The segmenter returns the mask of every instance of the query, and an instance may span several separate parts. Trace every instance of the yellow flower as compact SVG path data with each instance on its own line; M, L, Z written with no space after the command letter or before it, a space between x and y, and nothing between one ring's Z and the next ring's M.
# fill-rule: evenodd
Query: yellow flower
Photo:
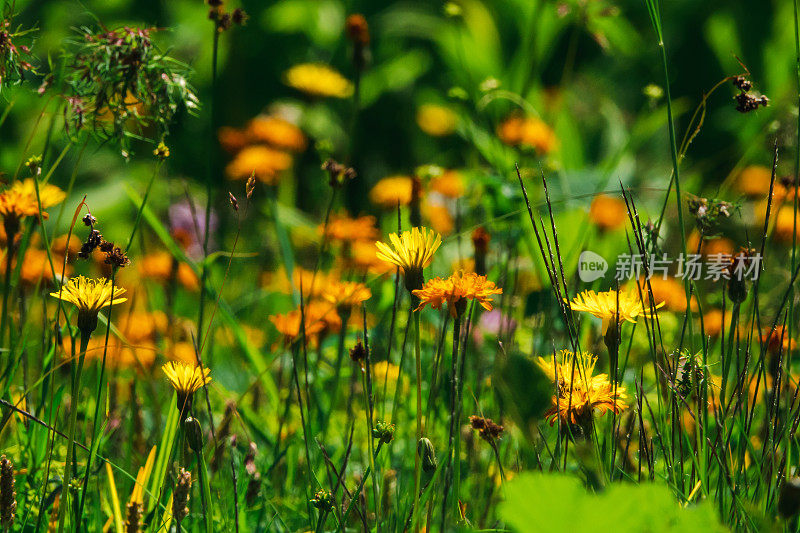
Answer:
M306 149L306 138L301 129L290 122L281 118L273 116L260 116L253 119L248 123L246 131L247 136L253 141L266 143L276 148L290 151L301 152Z
M602 319L602 329L605 333L611 323L617 319L635 323L639 315L652 318L649 305L645 303L644 306L638 297L630 293L620 292L613 290L597 293L592 290L579 293L571 303L567 302L573 311L580 311L589 313L598 318ZM657 309L663 306L665 302L660 302L653 307Z
M115 304L120 304L128 300L121 296L127 291L123 288L114 287L112 292L112 282L104 278L92 279L79 276L70 279L58 292L49 293L52 296L75 305L79 309L78 326L82 331L88 329L90 334L97 326L97 313L103 308Z
M344 307L349 308L355 307L372 297L372 292L363 283L346 281L339 281L339 282L328 284L323 291L323 298L338 308Z
M288 169L292 163L292 157L287 153L263 146L250 146L241 150L226 167L226 173L230 179L248 179L253 172L256 178L269 185L277 183L280 173Z
M196 391L211 381L210 373L209 369L198 365L172 361L162 366L162 369L170 383L176 391L178 400L177 403L178 409L182 412L186 412L191 409L192 397Z
M417 109L416 120L418 125L422 131L432 136L438 137L450 135L454 131L458 121L457 115L450 109L446 107L434 104L423 104Z
M400 235L393 233L389 235L392 247L382 242L375 242L378 248L377 257L386 262L398 266L403 270L408 290L412 290L422 288L423 278L423 269L429 265L434 254L441 244L441 239L440 235L428 229L415 227L410 231L404 231Z
M771 180L771 169L765 166L757 165L752 165L743 169L736 178L735 186L738 191L748 196L766 196L769 192ZM775 188L782 187L776 179Z
M454 318L461 316L465 308L467 300L475 300L486 310L492 310L492 295L502 294L502 289L495 286L494 282L487 280L485 276L470 272L458 271L446 279L434 278L425 283L422 289L414 290L413 293L420 301L417 311L428 305L435 309L439 309L446 302L450 313Z
M31 177L23 181L16 181L7 189L0 193L0 216L6 221L6 225L12 224L11 228L16 233L16 225L21 218L39 215L39 202L43 209L59 203L67 196L59 187L51 185L39 185L39 199L37 200L35 184ZM47 218L48 214L42 211L42 217Z
M597 194L591 203L589 215L590 220L602 230L607 230L616 229L624 226L627 220L627 207L624 200L604 194Z
M349 97L353 91L353 85L338 72L326 65L315 63L305 63L292 66L285 74L286 84L311 96L343 98Z
M556 355L555 359L539 357L537 362L542 369L556 385L557 394L552 397L553 406L545 413L552 426L559 417L562 423L584 425L591 420L591 414L596 409L601 415L610 410L617 414L627 407L624 387L610 382L606 374L592 375L597 358L590 354L575 354L567 350L563 350Z
M372 203L386 209L395 209L398 205L403 206L408 205L412 199L413 181L411 177L405 176L391 176L381 180L369 191L369 198Z
M384 380L386 380L391 383L396 382L399 378L400 374L400 370L398 366L383 360L371 365L373 373L373 381L382 388Z

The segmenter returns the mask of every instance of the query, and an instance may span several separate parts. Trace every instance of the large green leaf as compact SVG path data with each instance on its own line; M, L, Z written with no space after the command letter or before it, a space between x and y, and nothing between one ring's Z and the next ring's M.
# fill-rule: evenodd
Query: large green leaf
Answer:
M583 533L613 531L617 533L719 531L726 531L719 522L713 507L707 503L685 507L678 504L667 486L655 484L614 484L601 494L594 494L585 490L577 478L567 475L557 474L525 473L512 480L506 487L506 498L499 508L500 516L513 531L546 533L579 531Z

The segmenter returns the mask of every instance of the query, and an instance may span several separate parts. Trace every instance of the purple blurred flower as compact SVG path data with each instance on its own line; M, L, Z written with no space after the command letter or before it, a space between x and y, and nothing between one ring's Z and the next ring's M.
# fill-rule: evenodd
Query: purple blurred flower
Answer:
M196 260L203 258L203 245L205 237L205 207L204 203L186 200L170 206L168 214L172 235L182 246L189 257ZM209 221L211 232L209 239L209 248L213 248L213 236L218 225L218 219L216 213L212 210Z
M482 314L478 323L473 332L473 342L478 346L482 345L486 336L496 337L501 334L508 335L513 334L517 324L515 320L507 316L504 316L502 311L496 308L491 311Z

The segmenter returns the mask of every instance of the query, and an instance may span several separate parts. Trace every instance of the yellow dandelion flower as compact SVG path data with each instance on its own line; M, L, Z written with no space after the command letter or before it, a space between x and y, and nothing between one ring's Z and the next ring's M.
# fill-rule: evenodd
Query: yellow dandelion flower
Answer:
M640 315L651 319L650 308L648 304L643 305L639 297L631 293L612 290L598 293L592 290L588 290L578 294L571 303L567 301L573 311L587 312L598 318L602 319L602 330L606 332L609 326L619 317L620 322L625 321L635 323ZM657 309L663 306L665 302L661 302L653 306Z
M327 65L315 63L305 63L292 66L285 74L285 81L287 85L314 97L324 97L347 98L353 93L353 84L338 72Z
M602 230L611 230L623 227L628 219L627 212L627 207L624 200L604 194L599 194L594 197L590 207L589 217L592 222Z
M456 318L462 315L466 307L467 300L474 300L486 310L492 311L492 296L502 294L502 290L484 276L471 272L458 271L446 279L434 278L426 282L422 289L414 290L413 293L420 301L417 312L428 305L435 309L440 309L444 303L447 303L448 309L452 317Z
M87 331L91 333L96 328L98 311L103 308L115 304L120 304L128 300L121 296L127 291L120 287L114 287L112 292L112 282L106 278L91 279L80 275L71 279L57 292L49 293L54 297L73 304L79 309L78 326L81 331Z
M260 116L251 120L247 125L246 134L252 142L262 142L279 149L297 152L301 152L305 150L307 143L306 138L301 129L291 122L275 116Z
M416 120L418 125L421 130L427 134L436 137L446 136L452 134L455 130L458 120L458 116L449 108L444 106L433 104L423 104L417 109Z
M162 369L170 383L177 393L177 406L180 412L187 412L191 410L192 398L194 393L202 387L211 381L210 373L210 369L197 365L171 361L162 366Z
M32 177L22 181L16 181L8 188L0 193L0 217L4 218L6 229L15 234L20 219L30 216L39 216L39 203L43 209L59 203L67 196L59 187L51 185L39 185L39 197L37 201L36 186ZM42 217L47 218L48 214L42 211Z
M386 209L392 209L398 206L405 206L411 203L413 192L413 179L408 176L391 176L381 180L375 184L369 193L369 198L372 203Z
M292 157L287 153L264 146L248 146L241 150L227 166L226 171L227 176L232 179L248 179L252 174L263 183L270 185L277 183L280 173L288 169L292 163Z
M610 410L617 414L627 407L625 389L622 385L614 385L605 374L593 375L596 357L590 354L576 354L567 350L563 350L556 355L555 359L539 357L537 363L556 385L557 393L552 399L553 406L545 413L552 426L559 417L562 423L584 427L591 419L592 412L597 410L601 416Z
M375 242L378 248L377 257L386 262L400 267L403 271L408 291L422 288L423 282L423 269L431 263L434 254L441 244L441 239L440 235L426 228L413 227L411 231L405 231L400 234L393 233L389 235L392 247L382 242Z

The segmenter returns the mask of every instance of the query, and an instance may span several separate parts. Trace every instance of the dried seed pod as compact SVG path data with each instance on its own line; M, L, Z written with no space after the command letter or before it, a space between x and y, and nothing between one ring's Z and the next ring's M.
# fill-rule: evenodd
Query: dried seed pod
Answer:
M0 458L0 525L5 530L10 530L15 520L16 502L15 484L14 480L13 465L3 454Z
M189 514L188 503L191 486L191 473L181 468L176 481L173 493L173 501L172 510L173 516L178 524L177 530L180 530L180 522Z
M139 533L142 529L142 504L138 502L131 502L127 504L125 528L125 533Z

